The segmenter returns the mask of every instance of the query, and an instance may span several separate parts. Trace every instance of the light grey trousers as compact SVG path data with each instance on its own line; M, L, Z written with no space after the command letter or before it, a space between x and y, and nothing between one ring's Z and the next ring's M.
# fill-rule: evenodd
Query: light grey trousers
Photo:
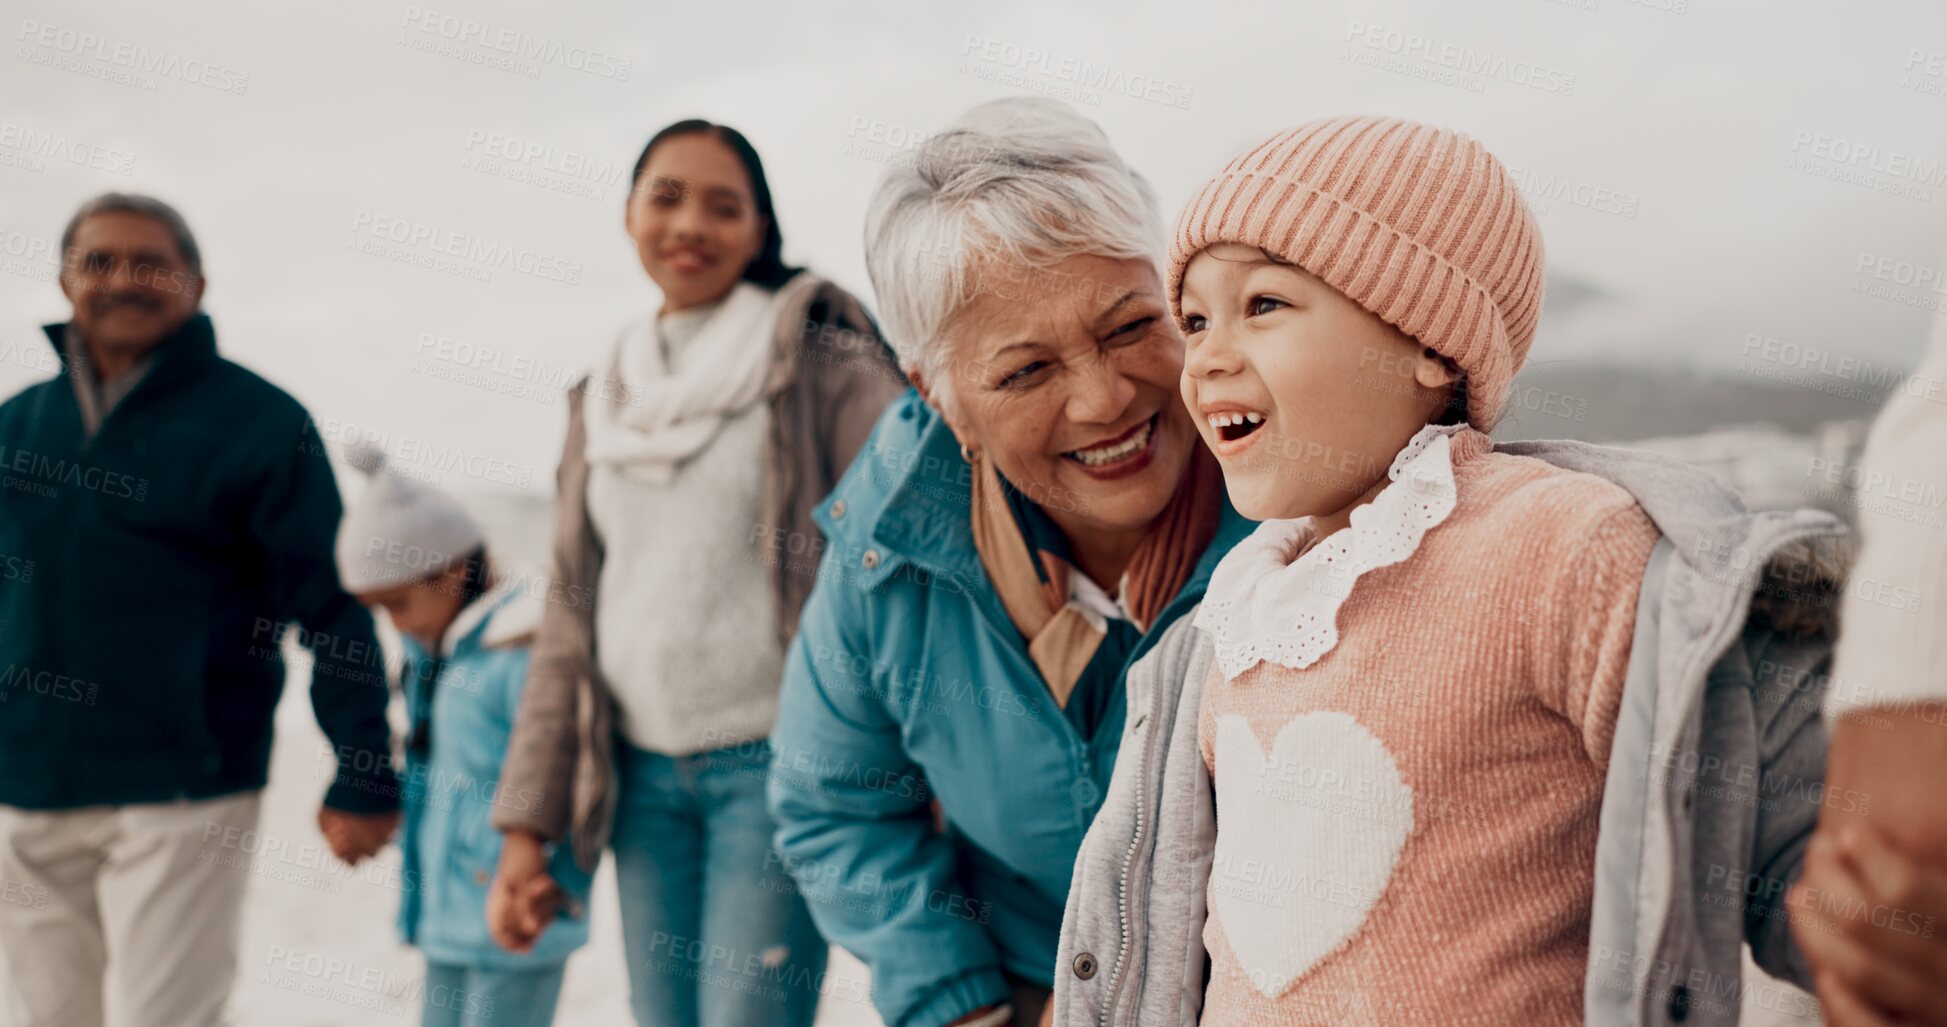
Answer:
M256 827L262 792L250 791L212 799L49 811L26 810L0 805L0 996L0 1027L184 1027L222 1024L236 970L241 905L249 876L225 862L223 840Z

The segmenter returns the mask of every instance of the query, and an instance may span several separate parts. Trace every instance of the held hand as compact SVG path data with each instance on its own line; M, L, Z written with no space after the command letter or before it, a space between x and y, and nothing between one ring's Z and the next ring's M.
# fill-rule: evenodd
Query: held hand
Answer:
M1947 975L1947 865L1916 857L1861 820L1815 836L1809 847L1802 876L1789 897L1794 935L1816 969L1818 994L1831 1027L1877 1027L1882 1024L1947 1027L1947 1003L1942 1002L1939 982Z
M1039 1019L1039 1027L1053 1027L1054 1021L1054 1000L1051 993L1047 1002L1043 1005L1041 1015Z
M1869 823L1909 853L1947 854L1947 803L1941 803L1940 781L1947 780L1947 703L1927 702L1895 707L1869 707L1842 715L1832 724L1825 781L1828 800L1822 808L1818 831L1830 835L1842 824L1855 821Z
M1887 1024L1947 1025L1947 1010L1939 1000L1939 981L1947 978L1947 857L1947 804L1940 803L1938 782L1947 778L1947 704L1929 703L1859 709L1839 717L1832 727L1821 817L1790 905L1794 934L1815 968L1827 1023L1840 1027Z
M505 834L498 870L490 887L486 912L490 934L496 943L511 952L528 953L564 904L565 893L548 873L545 853L540 838L526 831L510 831Z
M364 859L376 855L391 838L399 824L401 816L397 810L374 814L354 814L321 806L317 820L319 828L335 856L349 865L356 865Z

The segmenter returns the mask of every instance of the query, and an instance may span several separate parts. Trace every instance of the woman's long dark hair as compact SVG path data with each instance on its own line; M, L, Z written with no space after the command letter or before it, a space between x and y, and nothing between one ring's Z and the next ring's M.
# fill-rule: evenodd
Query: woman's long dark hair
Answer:
M764 288L777 289L803 269L783 263L781 231L760 157L744 135L733 128L701 119L686 119L667 126L651 137L635 163L632 175L632 196L655 148L666 139L683 135L702 134L709 135L723 142L739 160L748 175L757 212L765 221L764 236L759 251L744 269L741 279Z

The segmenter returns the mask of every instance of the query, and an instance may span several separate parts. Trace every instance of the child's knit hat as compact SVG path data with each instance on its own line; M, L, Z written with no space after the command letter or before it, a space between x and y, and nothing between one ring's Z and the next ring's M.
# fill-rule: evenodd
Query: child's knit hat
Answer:
M453 496L435 487L407 477L388 467L383 449L364 441L347 449L346 462L369 476L365 487L345 511L336 544L336 559L342 588L353 593L373 591L433 577L455 565L484 545L484 534L473 519Z
M1246 244L1298 266L1459 366L1465 374L1469 422L1485 432L1498 420L1536 329L1543 289L1543 252L1538 226L1504 166L1477 142L1454 131L1392 118L1364 116L1317 120L1279 133L1236 157L1201 190L1181 215L1171 243L1169 265L1171 311L1179 316L1183 271L1196 252L1221 241Z

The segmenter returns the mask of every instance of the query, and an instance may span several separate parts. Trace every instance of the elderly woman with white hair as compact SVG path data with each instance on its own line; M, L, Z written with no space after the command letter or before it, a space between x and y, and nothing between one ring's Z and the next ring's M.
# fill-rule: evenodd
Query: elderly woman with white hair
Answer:
M829 545L787 660L770 789L780 858L797 879L821 931L870 966L875 1005L891 1027L1037 1022L1046 999L1073 861L1110 778L1125 721L1124 672L1167 626L1199 601L1218 558L1252 526L1233 511L1178 394L1184 348L1157 269L1163 234L1152 189L1119 158L1098 126L1056 101L1026 97L978 105L883 178L867 218L867 261L889 338L915 388L882 416L864 451L815 514Z

